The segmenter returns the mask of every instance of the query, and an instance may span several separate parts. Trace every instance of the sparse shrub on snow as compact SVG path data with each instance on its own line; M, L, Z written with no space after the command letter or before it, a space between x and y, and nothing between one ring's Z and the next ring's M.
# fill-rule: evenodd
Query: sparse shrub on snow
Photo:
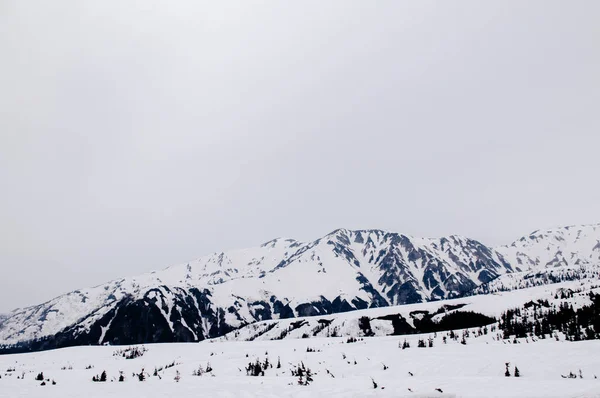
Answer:
M146 347L142 346L140 347L131 347L124 349L119 349L113 352L113 356L118 356L123 357L126 359L134 359L143 356L145 352L149 351Z
M306 367L302 361L301 363L291 370L291 375L298 378L298 385L308 386L313 380L313 374L310 368Z

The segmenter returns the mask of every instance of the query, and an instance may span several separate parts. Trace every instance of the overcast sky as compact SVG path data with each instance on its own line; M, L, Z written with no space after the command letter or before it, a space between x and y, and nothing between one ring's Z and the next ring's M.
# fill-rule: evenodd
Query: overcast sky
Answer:
M537 228L600 222L600 1L376 1L226 2L74 1L32 2L3 0L0 4L0 312L41 302L68 291L182 262L216 251L253 246L278 236L313 240L337 228L380 228L419 236L466 235L490 245L505 244Z

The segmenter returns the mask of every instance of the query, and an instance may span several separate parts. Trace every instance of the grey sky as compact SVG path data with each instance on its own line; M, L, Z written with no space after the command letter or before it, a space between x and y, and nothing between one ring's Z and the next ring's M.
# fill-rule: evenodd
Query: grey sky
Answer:
M188 2L110 1L32 2L3 0L0 9L0 312L40 302L74 289L183 262L211 252L251 246L278 236L312 240L336 228L381 228L419 236L462 234L492 245L506 243L536 228L600 221L599 147L600 137L600 1L416 1Z

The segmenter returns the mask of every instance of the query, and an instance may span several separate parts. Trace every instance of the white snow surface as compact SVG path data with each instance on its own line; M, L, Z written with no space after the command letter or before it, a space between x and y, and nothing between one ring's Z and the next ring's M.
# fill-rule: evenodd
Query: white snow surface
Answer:
M468 338L466 346L449 338L445 345L442 340L446 333L436 334L365 338L355 343L346 343L346 338L318 338L275 341L178 343L145 345L148 350L142 357L129 360L112 355L118 347L104 346L78 347L33 353L0 356L0 397L92 398L97 397L194 397L198 396L221 397L487 397L600 397L600 380L595 378L600 372L600 341L567 342L548 339L528 342L521 338L518 345L496 340L494 334ZM312 385L300 386L289 370L302 363L314 373ZM267 359L274 365L261 377L246 376L247 363ZM417 348L417 340L431 337L434 342L433 348ZM505 365L508 361L512 373L518 366L521 377L504 377ZM200 366L205 368L209 361L213 371L202 376L191 375ZM92 382L92 377L107 371L108 381L103 383ZM148 374L146 381L141 382L132 374L143 370ZM40 371L48 381L45 386L33 379ZM160 378L152 375L156 369L174 362L175 366L159 371ZM398 345L406 339L412 348L401 350ZM560 375L579 374L584 378L566 379ZM125 382L117 382L120 370L125 376ZM179 370L180 382L174 381ZM279 358L282 367L275 367ZM373 388L373 379L377 384L377 389ZM306 352L309 347L317 352Z

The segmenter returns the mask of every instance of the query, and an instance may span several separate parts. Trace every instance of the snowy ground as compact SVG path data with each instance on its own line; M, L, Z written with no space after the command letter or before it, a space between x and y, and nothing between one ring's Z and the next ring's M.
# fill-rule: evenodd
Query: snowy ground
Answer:
M600 341L567 342L550 339L511 344L497 339L495 333L467 339L467 345L449 339L443 344L444 333L437 333L433 348L417 348L417 341L430 335L365 338L357 343L346 343L346 338L322 338L243 342L213 342L147 345L148 351L141 357L129 360L112 355L118 347L79 347L36 353L0 356L0 397L193 397L199 396L214 397L468 397L600 397L600 364ZM297 385L297 378L290 375L290 369L301 361L315 373L313 384L306 386ZM274 367L268 369L264 377L246 376L245 366L258 358L263 362L267 356ZM178 364L160 372L161 378L150 376L143 383L131 376L144 368L149 374L174 361ZM522 374L520 378L504 376L506 362L517 366ZM200 377L191 375L199 365L205 368L209 361L214 371ZM40 372L58 384L42 386L34 378ZM108 383L95 383L90 380L105 369L108 375ZM580 370L583 378L567 379L560 377L571 372L578 374ZM404 350L397 347L406 338L412 347ZM124 371L125 382L118 382L119 371ZM174 379L177 369L182 377L178 383ZM308 346L321 352L307 352ZM275 367L279 356L282 368ZM371 377L379 386L374 390Z

